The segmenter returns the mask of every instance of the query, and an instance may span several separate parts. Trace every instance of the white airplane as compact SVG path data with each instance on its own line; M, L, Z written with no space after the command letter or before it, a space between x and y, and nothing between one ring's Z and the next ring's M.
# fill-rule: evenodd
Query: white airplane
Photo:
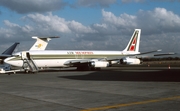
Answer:
M30 60L32 59L36 66L40 68L51 67L77 67L78 70L85 70L94 69L98 68L111 66L113 64L117 64L117 63L130 65L137 64L141 64L141 63L140 59L136 58L135 56L142 54L146 54L148 53L160 51L160 50L153 51L144 53L140 53L139 50L140 39L141 29L135 29L135 30L126 48L122 51L103 51L83 50L36 50L32 50L19 52L14 54L14 57L10 57L4 60L5 63L15 66L25 68L23 60L27 58Z

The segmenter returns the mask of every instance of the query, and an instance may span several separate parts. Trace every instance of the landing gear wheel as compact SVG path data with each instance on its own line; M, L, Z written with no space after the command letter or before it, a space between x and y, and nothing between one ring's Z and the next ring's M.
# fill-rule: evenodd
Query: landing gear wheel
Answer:
M30 72L26 69L25 68L25 73L29 73Z

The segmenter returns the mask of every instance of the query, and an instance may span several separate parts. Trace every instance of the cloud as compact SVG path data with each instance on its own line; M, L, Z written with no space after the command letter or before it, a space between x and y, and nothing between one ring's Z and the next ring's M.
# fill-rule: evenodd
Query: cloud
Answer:
M1 39L0 43L4 43L4 41L8 42L17 41L27 40L26 36L27 38L27 34L28 35L34 31L32 27L28 25L22 26L21 26L17 24L9 22L11 21L5 20L4 21L4 26L5 24L6 28L0 28L0 33L2 41ZM17 38L18 36L18 40Z
M92 7L98 7L96 6L105 7L109 7L109 5L116 3L116 0L78 0L77 3L79 6Z
M22 21L24 21L24 24L27 24L22 26L15 23L13 23L7 20L4 20L4 24L5 26L4 28L0 28L1 41L0 42L2 44L8 41L8 42L17 41L21 42L22 41L29 41L32 36L38 36L42 37L53 36L58 36L62 35L63 37L66 36L65 38L70 39L68 40L73 40L74 37L81 37L85 34L95 33L95 30L91 29L89 26L85 26L80 23L73 20L72 21L68 21L56 15L52 15L52 13L42 14L36 13L34 14L29 14L21 18Z
M122 3L129 3L133 2L140 3L147 1L145 0L121 0Z
M22 19L25 21L26 21L30 22L33 27L38 30L42 30L40 31L44 33L41 34L55 33L59 32L66 33L70 31L70 30L66 24L67 23L64 18L61 18L55 15L52 15L52 13L48 13L47 15L39 14L40 13L37 13L33 14L28 14L28 15L23 17Z
M141 10L139 11L137 16L138 16L137 22L139 25L141 27L147 31L147 30L151 30L151 34L153 31L153 33L172 32L179 32L180 30L180 16L177 15L170 11L165 10L167 9L161 8L156 8L152 11L143 11Z
M41 30L41 31L47 33L45 32L50 33L78 33L76 34L91 33L95 31L93 30L89 27L84 26L80 23L73 20L72 21L68 21L63 18L60 17L56 15L52 15L52 13L48 13L47 15L42 15L44 14L35 13L37 14L29 14L26 16L22 18L22 19L26 21L27 20L31 22L34 28Z
M143 41L140 45L140 50L147 51L147 50L162 49L166 51L175 51L180 45L178 42L180 39L180 16L174 13L163 8L156 8L153 10L145 11L143 10L139 10L136 15L131 15L126 13L118 15L116 15L111 12L106 11L102 9L102 22L93 24L86 26L81 23L74 20L69 21L64 18L51 14L53 13L39 14L40 13L29 14L21 18L24 22L25 25L20 25L7 20L4 21L5 28L0 28L1 39L0 43L5 43L5 41L17 41L21 42L26 40L29 41L31 36L61 36L60 39L53 40L49 43L54 45L48 45L49 49L85 49L108 50L123 50L127 44L135 28L142 28L142 33L141 40Z
M22 14L26 13L35 12L45 12L57 10L64 8L67 4L67 3L61 0L52 0L50 1L46 0L48 1L40 0L1 0L0 3L0 5L8 8L12 10L13 11L15 11Z
M136 16L125 14L127 13L122 14L119 16L118 17L116 16L111 12L107 12L103 10L102 9L103 22L111 26L113 26L117 28L118 30L118 27L133 27L131 26L135 27L138 25L134 22L138 19L137 18Z
M94 24L94 28L95 26L97 30L98 28L98 27L107 31L110 29L117 30L128 29L126 30L131 29L140 28L147 32L147 34L153 33L172 32L179 32L180 30L180 16L177 15L170 11L165 10L167 9L161 8L155 8L155 9L151 11L147 11L139 10L136 15L130 15L125 13L118 16L116 16L111 12L109 12L102 10L102 24Z
M104 10L102 10L102 19L101 23L97 23L92 25L91 28L95 30L96 30L96 34L90 34L84 35L81 39L88 41L96 40L107 45L104 45L109 47L106 49L112 49L117 47L118 46L122 49L126 46L134 29L138 28L142 29L142 36L141 40L143 40L143 43L142 41L140 45L144 47L139 48L144 51L147 51L147 49L152 50L158 49L162 49L166 51L173 51L177 52L178 49L175 47L180 47L180 44L177 43L177 39L179 42L180 36L180 16L174 13L163 8L155 8L154 10L148 11L139 10L136 15L132 15L125 13L118 16L114 15L112 12L108 12ZM167 48L167 44L169 44L168 46ZM97 43L96 46L98 46ZM121 44L121 46L118 45Z
M32 12L39 13L50 12L59 10L65 8L66 6L77 7L75 8L84 7L108 7L112 4L116 3L118 1L116 0L85 0L69 1L65 2L64 0L50 0L52 1L45 0L47 1L41 0L0 0L0 6L3 6L8 8L11 9L11 10L21 14L32 13Z

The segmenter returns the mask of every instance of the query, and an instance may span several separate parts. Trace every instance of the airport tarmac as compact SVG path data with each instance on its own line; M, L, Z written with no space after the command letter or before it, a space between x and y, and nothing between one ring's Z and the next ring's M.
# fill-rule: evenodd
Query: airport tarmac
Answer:
M32 74L20 73L8 75L6 74L0 74L0 111L131 111L153 111L151 110L160 111L180 111L180 67L114 67L110 68L104 68L100 71L80 71L68 70L39 72L40 73Z

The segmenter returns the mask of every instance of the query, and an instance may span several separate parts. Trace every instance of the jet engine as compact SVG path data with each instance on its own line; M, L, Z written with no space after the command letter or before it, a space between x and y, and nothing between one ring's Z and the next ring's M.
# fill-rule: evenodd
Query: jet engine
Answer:
M132 58L126 57L128 58L124 58L120 59L120 64L129 65L136 65L141 64L141 60L136 58Z
M109 66L109 62L105 61L92 61L91 64L91 66L96 68L97 67L108 67Z

